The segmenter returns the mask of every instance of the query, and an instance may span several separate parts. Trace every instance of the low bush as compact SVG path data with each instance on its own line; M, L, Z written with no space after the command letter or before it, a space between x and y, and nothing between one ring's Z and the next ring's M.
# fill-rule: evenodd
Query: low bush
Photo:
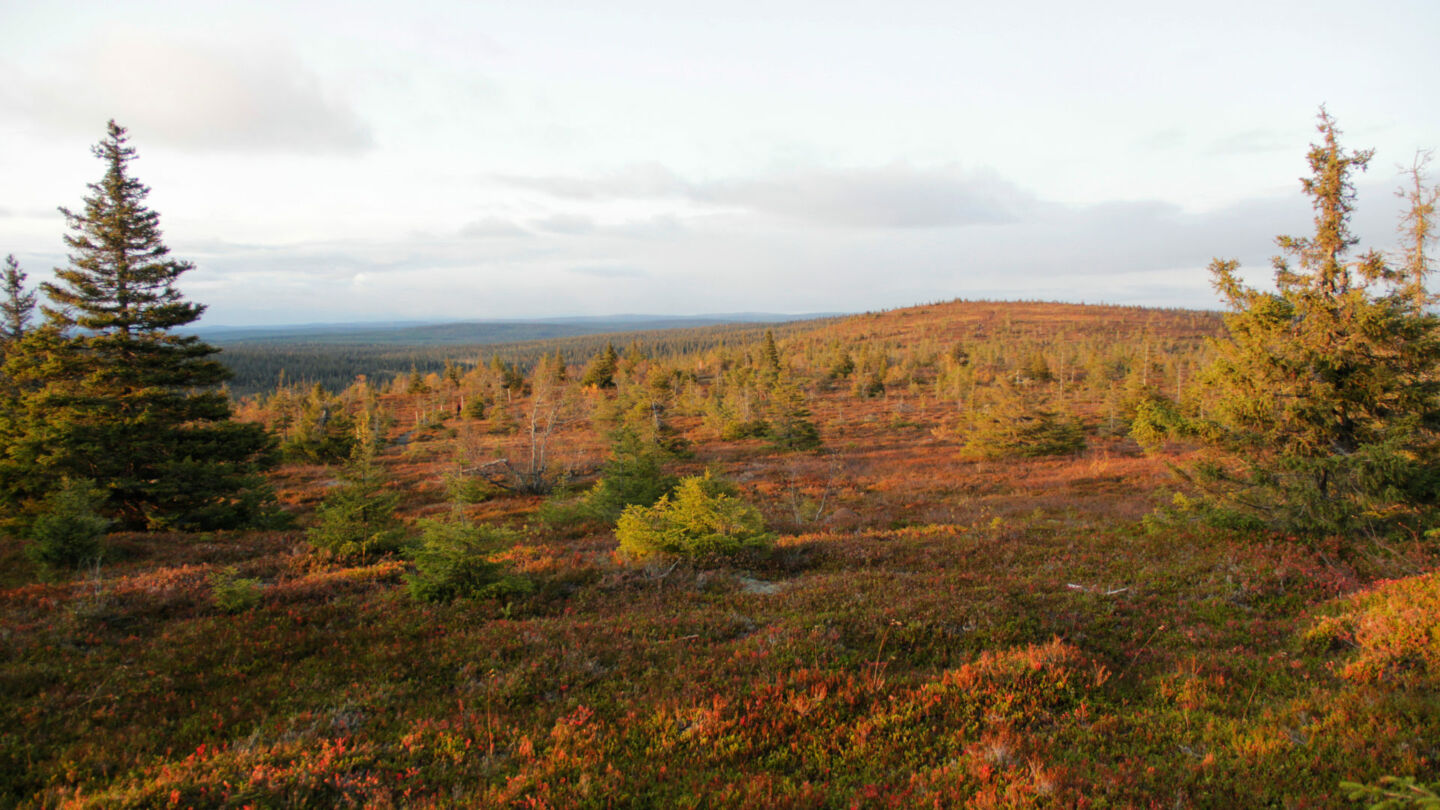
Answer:
M1043 395L1023 388L1003 387L992 394L992 400L973 414L965 445L966 454L985 459L1016 457L1028 458L1077 454L1085 449L1086 443L1082 426L1075 418L1046 409Z
M488 500L494 496L498 490L492 483L476 475L468 475L462 472L452 472L444 476L443 482L447 498L453 503L470 504L477 504Z
M657 443L647 441L634 430L622 427L615 435L611 454L602 471L600 479L585 496L585 505L594 517L606 523L614 522L628 506L651 506L674 488L677 481L675 477L664 472L664 464L672 455Z
M34 543L27 548L29 559L45 568L76 568L98 562L104 554L103 537L111 524L110 520L100 515L97 511L107 496L88 479L70 480L46 497L39 513L32 522L29 534Z
M622 551L634 558L644 558L656 555L674 555L692 558L733 554L746 550L770 548L775 537L766 530L763 518L757 508L740 499L734 486L708 473L683 479L673 494L665 496L652 506L630 506L624 510L617 523L617 536Z
M401 549L405 536L403 527L394 513L399 501L399 493L385 490L385 480L379 467L365 458L348 465L342 476L342 483L328 494L317 510L318 523L307 531L307 539L317 549L339 558L357 558L364 562L372 554L392 553Z
M1428 688L1440 685L1440 573L1434 572L1383 583L1373 589L1338 600L1333 613L1322 615L1301 638L1308 648L1321 650L1345 650L1349 655L1336 667L1341 677L1357 683L1407 683Z
M496 553L513 544L518 538L517 533L504 528L471 523L458 519L420 521L421 534L419 544L414 553L415 573L405 577L409 592L417 600L432 602L447 602L457 598L483 598L530 590L528 582L510 573L504 564L492 559Z
M237 569L231 566L211 574L208 581L211 589L211 598L218 609L226 613L240 613L253 607L259 602L262 592L262 586L259 580L239 577Z
M762 418L753 420L729 421L722 425L720 432L720 439L730 441L752 438L764 438L770 435L770 423Z

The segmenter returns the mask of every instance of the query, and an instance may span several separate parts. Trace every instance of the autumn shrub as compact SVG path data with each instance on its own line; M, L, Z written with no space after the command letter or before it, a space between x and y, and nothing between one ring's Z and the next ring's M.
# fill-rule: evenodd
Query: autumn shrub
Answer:
M1440 571L1384 583L1370 591L1340 600L1335 613L1321 617L1303 635L1306 646L1323 650L1344 649L1352 652L1339 667L1340 676L1359 683L1380 681L1434 685L1440 682Z
M106 495L88 479L69 480L60 488L46 496L40 512L33 520L29 533L33 543L26 551L33 562L48 568L76 568L96 562L103 556L103 537L111 524L110 520L97 513Z
M702 476L692 476L681 480L674 493L663 497L651 507L631 506L624 510L617 524L617 536L622 551L636 559L657 555L673 555L693 558L735 554L745 550L770 548L775 537L766 530L763 518L757 508L740 499L733 485L708 473Z
M493 559L496 553L513 544L519 538L514 531L499 527L471 523L457 517L447 520L423 520L418 523L422 534L414 554L415 573L406 577L406 584L411 595L418 600L432 602L447 602L457 598L481 598L528 590L528 582L508 572L504 564Z
M262 586L260 581L256 579L239 577L237 569L231 566L211 574L208 580L212 600L218 609L226 613L238 613L249 609L258 604L262 593Z

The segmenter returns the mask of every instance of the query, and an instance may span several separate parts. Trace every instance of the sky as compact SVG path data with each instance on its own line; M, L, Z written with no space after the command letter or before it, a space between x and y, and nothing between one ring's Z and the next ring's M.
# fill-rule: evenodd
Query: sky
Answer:
M1377 150L1369 172L1358 179L1357 229L1367 247L1394 247L1401 167L1440 142L1440 105L1435 104L1440 2L1346 2L935 2L820 0L653 2L149 2L0 0L0 255L13 253L35 282L66 262L60 206L76 208L104 168L89 152L111 118L128 128L139 157L133 165L175 255L197 265L179 283L187 298L208 305L204 325L554 317L575 315L866 311L951 299L1057 300L1218 309L1205 267L1215 257L1240 259L1255 284L1266 283L1276 234L1306 234L1312 216L1299 184L1321 104L1338 120L1346 146Z

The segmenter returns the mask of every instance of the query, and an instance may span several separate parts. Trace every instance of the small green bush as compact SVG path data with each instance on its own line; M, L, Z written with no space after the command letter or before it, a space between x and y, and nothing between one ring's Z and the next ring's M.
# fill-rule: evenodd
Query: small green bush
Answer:
M476 504L486 501L496 493L496 487L488 481L480 477L459 472L446 474L443 480L447 497L452 503L467 504Z
M629 428L622 428L615 433L611 456L603 468L600 479L585 496L585 503L593 516L606 523L616 521L625 508L633 505L651 506L676 486L676 478L664 472L663 466L671 454L655 442L646 441L637 431Z
M811 418L811 413L804 393L795 385L783 385L776 391L774 406L775 417L767 433L773 448L784 451L805 451L818 449L823 443L818 428Z
M770 423L762 418L753 420L735 421L726 422L721 428L720 435L721 440L731 441L752 438L766 438L770 433Z
M650 506L675 488L678 479L664 471L664 465L676 455L657 436L644 434L633 426L625 425L613 432L611 454L601 471L600 479L578 498L568 493L558 493L541 506L538 515L540 521L553 528L578 528L593 525L597 527L613 524L628 505Z
M1205 498L1192 498L1177 492L1169 505L1162 506L1142 518L1142 524L1146 531L1153 534L1167 533L1198 524L1229 530L1253 532L1264 528L1264 524L1249 514L1220 506Z
M1135 416L1131 423L1130 434L1147 453L1156 451L1167 441L1194 436L1196 431L1175 403L1167 398L1157 395L1151 395L1139 401L1135 409Z
M518 540L517 533L504 528L470 523L459 519L445 521L420 520L421 535L419 544L414 554L415 573L406 577L408 591L417 600L432 602L447 602L454 599L483 598L527 591L529 582L508 573L504 564L493 560L493 555Z
M399 501L399 493L385 491L383 475L379 467L367 459L362 458L348 465L342 476L342 484L330 492L317 510L318 523L307 531L307 539L316 548L339 558L357 558L363 561L373 554L393 553L401 549L405 537L404 528L394 514Z
M769 438L775 448L788 451L806 451L819 449L824 444L818 428L806 414L782 420L770 431Z
M636 559L660 554L699 557L734 554L747 549L767 549L773 544L774 536L766 531L763 518L755 507L740 500L734 486L707 473L703 476L688 477L682 480L673 494L665 496L652 506L630 506L624 510L617 523L617 535L622 551Z
M208 580L210 586L212 600L218 609L226 613L238 613L254 607L261 599L262 587L260 580L239 577L237 570L233 565L211 574Z
M983 459L1026 458L1077 454L1085 449L1086 443L1083 428L1075 418L1057 413L1046 408L1044 394L1024 386L1004 385L990 393L989 400L972 414L964 450L968 455Z
M98 562L103 555L103 537L111 524L110 520L98 514L98 509L107 496L88 479L70 480L46 497L40 512L32 522L29 534L34 543L27 548L27 554L33 562L47 568L76 568Z

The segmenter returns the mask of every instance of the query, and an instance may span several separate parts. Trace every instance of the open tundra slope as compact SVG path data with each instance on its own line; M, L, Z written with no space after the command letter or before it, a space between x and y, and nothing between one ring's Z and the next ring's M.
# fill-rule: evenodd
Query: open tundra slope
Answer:
M27 807L730 807L1352 807L1341 782L1376 784L1386 776L1440 780L1440 581L1434 540L1317 540L1144 519L1169 499L1192 448L1173 440L1145 453L1127 433L1136 395L1162 395L1184 406L1219 319L1211 313L1024 303L955 302L859 316L779 335L774 371L762 340L619 361L612 388L577 385L591 358L571 357L564 384L536 374L513 390L490 368L378 393L389 442L377 459L405 523L453 514L517 532L496 558L530 583L528 592L435 604L412 599L404 581L416 565L403 554L344 560L318 553L307 540L317 507L340 486L338 462L303 458L302 406L282 398L252 402L246 415L275 427L295 456L272 479L297 528L251 532L110 535L108 559L97 568L43 580L8 539L0 614L0 804ZM690 455L667 460L667 472L727 476L777 535L773 549L730 558L633 560L619 553L613 523L564 513L604 470L610 431L635 411L689 442ZM1073 423L1083 442L1060 455L990 454L975 414L1001 395L1041 404ZM797 391L824 444L802 452L740 429L750 419L782 423ZM532 458L532 423L545 438L554 494L521 494L500 474ZM259 581L256 597L240 605L216 597L235 579ZM367 400L353 390L325 406L332 417ZM567 418L545 421L557 401Z

